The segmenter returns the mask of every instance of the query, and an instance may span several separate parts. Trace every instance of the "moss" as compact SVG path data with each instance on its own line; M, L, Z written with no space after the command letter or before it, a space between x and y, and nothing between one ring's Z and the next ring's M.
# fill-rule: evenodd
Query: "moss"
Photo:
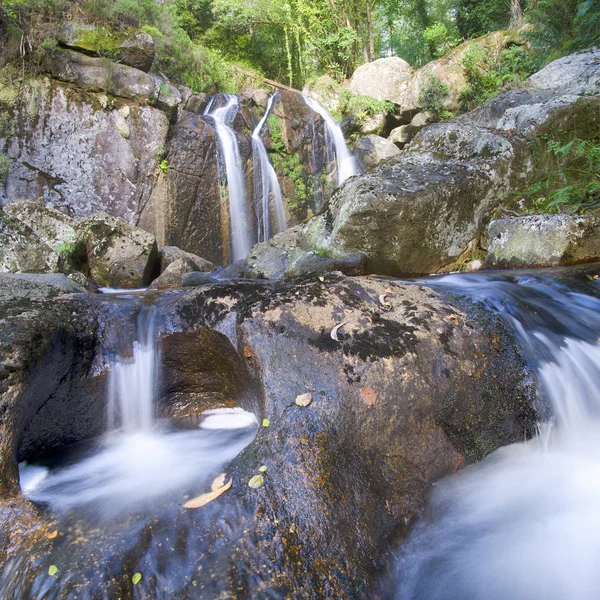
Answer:
M0 153L0 184L5 184L8 175L9 169L11 162L11 160L6 154Z
M91 29L80 29L77 33L76 43L78 47L88 51L93 52L102 56L114 57L118 54L119 48L119 40L107 27L98 27Z

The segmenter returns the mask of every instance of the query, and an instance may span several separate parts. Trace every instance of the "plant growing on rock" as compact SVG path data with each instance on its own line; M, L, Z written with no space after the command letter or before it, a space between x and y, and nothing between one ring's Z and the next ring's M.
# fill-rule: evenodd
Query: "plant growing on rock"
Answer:
M447 84L439 80L432 73L428 73L428 81L421 90L419 96L419 102L425 111L431 112L436 120L448 119L453 117L453 113L445 108L444 103L449 94L449 89Z

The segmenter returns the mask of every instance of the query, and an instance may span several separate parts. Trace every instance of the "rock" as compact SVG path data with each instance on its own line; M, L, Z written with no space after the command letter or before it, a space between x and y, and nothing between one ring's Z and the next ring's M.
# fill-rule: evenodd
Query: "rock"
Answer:
M370 96L379 100L392 100L400 95L403 87L413 77L413 69L406 61L399 57L388 57L366 63L357 68L353 74L348 89L357 94Z
M154 236L138 228L132 226L122 219L103 213L97 213L81 224L81 229L85 234L88 262L91 277L103 286L118 288L137 288L146 286L158 276L160 269L160 260Z
M394 143L379 136L373 135L368 135L357 140L353 147L353 152L361 162L366 171L371 170L385 160L393 156L400 154L400 151Z
M130 99L136 99L152 101L156 98L156 93L154 81L148 74L138 69L112 62L108 59L93 57L70 50L55 49L46 54L43 63L44 68L57 79L74 84L83 89L93 91L104 91L114 96Z
M15 106L14 113L2 114L20 123L20 133L8 141L8 153L12 160L7 177L6 190L9 202L26 198L40 200L49 203L73 217L85 218L97 211L102 210L133 223L142 209L151 210L150 198L162 152L165 148L169 121L163 112L151 107L110 99L106 96L83 92L74 87L40 77L28 79L21 89L23 104ZM128 136L122 136L124 124L129 132Z
M366 135L372 134L377 135L383 135L386 129L388 117L387 112L384 111L367 116L361 119L360 128L360 132Z
M28 226L43 243L50 247L61 260L61 270L71 271L72 270L85 269L86 253L86 243L79 234L76 221L63 213L40 202L28 201L22 201L10 204L5 207L5 212Z
M339 112L340 104L342 97L344 93L345 87L328 74L325 74L318 77L314 80L306 84L303 92L316 100L332 114Z
M396 144L403 146L411 140L413 136L413 131L410 125L401 125L391 131L389 137L388 135L388 140Z
M413 128L421 128L430 123L435 122L435 115L430 111L423 111L415 115L412 119L410 125Z
M226 206L222 205L217 173L217 143L216 132L209 120L188 111L180 111L176 124L171 128L169 149L166 159L168 167L165 173L161 173L152 194L151 201L141 214L139 226L149 231L155 231L159 246L176 246L186 251L203 257L216 264L225 264L229 241L228 215Z
M198 271L194 271L183 276L181 284L184 287L194 287L206 285L214 282L214 278L210 274Z
M160 290L177 287L181 287L184 279L184 276L197 270L196 264L186 257L177 259L170 263L152 283L148 288L152 290Z
M537 88L545 90L559 90L565 94L584 95L597 95L600 88L600 71L597 64L600 59L600 48L595 47L590 49L563 57L552 62L541 70L530 77L528 82Z
M182 103L182 97L180 91L175 86L159 75L152 74L150 75L155 82L156 103L157 107L165 112L170 113L179 105Z
M193 113L199 115L203 115L204 111L208 104L210 98L208 94L202 93L194 94L187 100L185 106L185 110Z
M251 102L255 106L266 109L270 95L269 91L263 88L253 88L241 91L240 97L247 102Z
M488 230L488 251L486 259L486 268L526 268L555 266L600 261L600 217L561 215L538 215L491 221Z
M53 250L38 237L30 227L0 210L0 273L51 273L59 270L59 257Z
M69 280L78 285L83 287L87 287L88 283L87 277L84 273L75 271L71 273L67 276Z
M100 56L109 56L126 65L148 72L153 64L155 53L155 47L153 39L149 34L136 30L131 30L124 32L116 32L105 25L92 24L77 22L66 22L61 27L57 36L59 43L70 48Z
M191 261L195 268L192 270L204 272L211 272L215 270L214 264L192 253L186 252L175 246L165 246L159 250L161 262L161 274L169 265L178 260L184 258Z

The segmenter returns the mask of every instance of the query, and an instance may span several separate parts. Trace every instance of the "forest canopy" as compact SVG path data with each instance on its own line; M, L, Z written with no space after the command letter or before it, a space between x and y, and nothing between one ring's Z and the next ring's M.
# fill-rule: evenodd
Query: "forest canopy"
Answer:
M198 90L213 91L232 91L255 77L264 76L300 88L309 80L326 73L340 81L349 77L358 65L385 56L400 56L416 68L443 55L460 43L492 31L525 25L533 62L538 66L561 55L600 43L599 2L593 0L189 0L0 0L0 35L5 49L0 59L4 63L26 55L32 61L45 45L51 44L58 22L68 19L105 23L115 28L140 27L153 36L157 47L156 68L174 80Z

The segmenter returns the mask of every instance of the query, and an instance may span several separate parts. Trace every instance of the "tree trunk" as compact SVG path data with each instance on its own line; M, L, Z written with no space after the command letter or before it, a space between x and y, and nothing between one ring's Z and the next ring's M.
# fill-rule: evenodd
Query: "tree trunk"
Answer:
M519 0L511 0L511 17L510 24L511 28L516 28L520 27L523 23L523 11L521 6Z
M371 4L368 0L366 3L366 30L368 42L368 61L371 62L375 60L375 54L374 41L373 28L371 6Z

